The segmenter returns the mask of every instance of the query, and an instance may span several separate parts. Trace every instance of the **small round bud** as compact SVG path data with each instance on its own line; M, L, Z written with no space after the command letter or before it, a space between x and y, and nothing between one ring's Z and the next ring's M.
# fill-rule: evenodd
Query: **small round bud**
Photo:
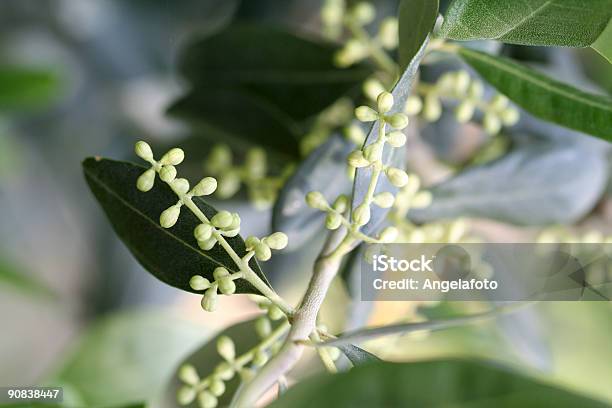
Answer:
M507 97L503 95L499 94L497 94L491 99L490 104L489 104L491 108L497 111L500 111L504 109L508 106L509 101Z
M168 165L164 166L160 169L159 174L161 180L167 183L171 183L176 177L177 173L177 171L175 167L171 165Z
M326 2L326 4L322 7L321 12L321 20L325 26L336 26L342 23L343 12L344 12L342 5L335 2Z
M162 212L160 216L160 225L164 228L170 228L175 225L178 219L180 214L180 210L181 206L179 205L173 205L167 209Z
M241 220L239 214L235 213L232 213L232 223L226 228L231 230L235 229L239 229L241 224Z
M340 194L334 202L332 206L332 208L341 213L343 213L347 209L349 201L347 196L343 194Z
M380 27L378 34L378 38L383 47L387 49L393 49L397 47L399 41L398 22L397 18L392 17L388 17L381 22Z
M460 71L456 73L454 88L457 93L457 94L462 95L466 92L470 84L471 80L471 79L468 72L466 71Z
M384 208L389 208L393 206L395 199L394 195L390 192L384 192L374 196L374 201L379 207Z
M252 177L260 178L264 176L267 170L266 155L265 151L261 148L253 148L248 151L245 158L245 167L248 171Z
M211 195L217 188L217 182L215 178L211 177L205 177L193 188L192 193L195 196L204 196Z
M236 285L234 281L229 277L224 277L226 278L223 278L218 281L219 289L220 292L225 295L230 295L235 293L236 289Z
M221 171L231 166L232 162L232 155L231 151L228 146L220 144L213 147L213 148L206 162L206 167L208 171L214 174L217 174Z
M412 207L417 208L424 208L430 205L432 201L432 196L431 192L427 191L419 191L414 197L412 201Z
M213 276L215 280L218 280L222 278L226 277L230 275L229 271L226 268L222 267L217 267L213 272Z
M392 108L394 104L394 98L392 94L388 92L385 91L380 93L377 98L377 104L378 112L381 113L385 113L389 112Z
M325 224L326 228L330 230L335 230L339 228L342 222L342 216L339 214L335 212L329 212L326 217Z
M354 7L351 11L351 15L359 24L365 25L371 23L374 19L376 14L375 9L373 5L369 3L364 1L357 4Z
M272 329L270 321L267 317L262 316L258 318L255 322L255 330L256 332L260 338L265 338L271 333Z
M217 351L221 357L227 361L233 361L236 355L234 342L227 336L223 335L218 338L216 345Z
M483 121L483 125L484 129L488 134L493 135L497 134L501 130L502 124L498 116L493 113L489 112L484 115Z
M240 188L240 177L233 171L222 174L219 178L216 193L219 198L226 199L232 197Z
M204 310L209 312L213 312L216 310L217 304L217 296L216 289L212 288L209 288L205 293L201 301L201 306Z
M389 243L394 242L397 238L399 234L398 228L391 226L384 228L380 235L380 240L385 243Z
M355 209L352 216L353 220L357 225L361 226L366 224L369 222L371 214L369 205L368 205L364 203L355 208Z
M456 77L454 72L447 72L439 77L435 85L438 91L447 92L451 92L455 89Z
M194 401L194 400L196 396L196 392L194 388L189 386L181 386L177 392L177 400L180 405L187 405Z
M400 131L393 131L387 135L387 143L392 146L392 147L397 148L404 146L406 142L406 137L404 133Z
M269 308L268 309L268 316L271 320L275 321L280 319L284 317L285 315L281 309L277 306L275 304L271 304Z
M403 129L408 126L409 122L409 119L407 115L403 113L397 113L390 116L386 117L386 121L394 128L399 129Z
M198 400L200 407L201 408L213 408L217 407L218 403L217 399L211 392L207 391L202 391L198 396Z
M376 162L381 160L382 156L383 149L383 145L380 143L372 143L364 148L363 153L364 158L370 163Z
M230 364L226 362L222 362L215 368L214 372L214 376L226 381L234 377L235 371L231 364Z
M484 85L479 81L472 81L472 82L468 88L467 93L468 97L474 100L475 99L481 99L484 93Z
M254 355L252 362L254 366L259 367L263 366L268 360L268 355L262 350L257 350Z
M137 189L143 192L146 192L151 190L154 184L155 178L155 169L149 169L142 174L138 177L136 185Z
M269 246L261 242L254 246L255 255L258 260L265 261L269 260L271 257L271 251Z
M500 112L500 117L504 125L508 126L512 126L516 124L518 121L520 117L519 111L516 108L512 107L508 107Z
M467 100L458 105L455 111L455 116L456 120L460 123L466 123L472 119L474 113L475 107L471 101Z
M210 224L206 223L202 223L197 226L194 230L194 237L195 237L197 241L203 241L207 240L211 237L213 232L213 228Z
M184 159L184 153L182 149L178 148L173 148L163 155L160 161L160 164L165 165L177 165L181 163Z
M199 382L200 378L194 366L188 364L184 364L179 368L178 375L179 379L185 383L190 385L194 385Z
M349 154L347 161L350 166L357 168L368 166L370 163L364 156L362 150L355 150Z
M195 290L204 290L209 289L211 285L209 280L199 275L193 275L189 282L190 287Z
M408 181L408 176L404 170L396 168L391 167L386 170L386 174L389 180L394 186L398 187L402 187L406 185Z
M208 239L203 241L198 241L198 244L200 248L206 251L212 249L215 245L217 242L216 238L212 237Z
M265 238L265 242L271 249L280 250L284 249L288 243L288 239L287 235L281 232L276 232Z
M385 88L379 80L375 78L368 78L364 83L363 87L363 91L368 98L372 100L376 100L381 93L385 91Z
M210 384L208 389L211 393L217 397L223 395L226 389L225 384L223 381L219 380L215 380L213 379Z
M441 103L439 99L436 95L431 94L426 97L422 113L423 116L426 121L433 122L437 121L440 117L442 113L442 107Z
M366 135L359 125L352 124L345 128L344 132L346 137L351 141L357 145L361 145L365 142Z
M233 220L232 214L227 211L224 210L220 211L212 217L211 222L216 228L221 228L223 229L230 226L232 224Z
M407 115L413 116L418 114L421 112L423 105L421 98L415 95L410 95L407 99L405 104L404 111Z
M172 181L171 185L172 187L177 193L182 194L186 194L189 190L189 183L186 179L182 178L177 178Z
M256 245L260 243L260 239L254 236L250 236L245 240L245 244L248 250L250 247L251 251Z
M317 191L311 191L306 196L306 202L309 207L321 210L327 210L328 206L329 206L327 201L324 197L323 194Z
M419 177L415 174L412 174L408 176L408 181L405 186L404 186L402 191L408 194L409 195L413 195L417 193L417 192L420 188L421 182Z
M154 160L153 153L151 148L149 144L143 141L138 141L135 145L135 152L137 156L145 160L150 162Z
M370 122L375 121L378 119L378 115L376 111L373 109L367 106L360 106L355 109L355 115L358 120L362 122Z

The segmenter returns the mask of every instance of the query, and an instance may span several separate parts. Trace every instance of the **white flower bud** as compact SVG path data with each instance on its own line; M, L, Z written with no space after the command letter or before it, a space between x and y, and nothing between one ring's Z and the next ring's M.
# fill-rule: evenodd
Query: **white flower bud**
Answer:
M260 338L265 338L271 333L272 329L270 321L267 317L262 316L258 318L255 322L255 330L256 332Z
M326 228L330 230L335 230L339 228L342 222L342 216L339 214L335 212L329 212L326 217L325 224Z
M404 170L396 168L391 167L386 170L386 174L389 180L394 186L398 187L402 187L406 185L408 181L408 176Z
M210 224L206 223L202 223L197 226L194 230L194 237L195 237L197 241L203 241L207 240L211 237L213 232L213 228Z
M255 245L254 249L255 253L255 255L258 260L265 261L269 260L271 257L271 251L269 246L261 242L259 244Z
M282 232L276 232L264 239L265 244L267 244L271 249L280 250L284 249L288 243L288 239L287 235Z
M268 360L268 355L262 350L257 350L254 355L253 358L252 362L254 366L259 367L263 366Z
M344 64L346 66L350 65L366 57L368 53L368 49L367 45L360 41L356 39L352 39L347 41L346 45L342 48L337 56L336 62Z
M414 196L412 201L411 206L415 208L424 208L428 206L432 203L432 197L433 199L431 192L427 191L420 191Z
M519 111L516 108L512 107L508 107L500 112L500 117L504 125L508 126L512 126L516 124L518 121L520 117Z
M364 148L363 153L364 158L370 163L376 162L381 160L382 156L383 149L383 145L379 143L372 143Z
M135 152L137 156L149 162L153 161L154 159L152 150L149 144L143 141L138 141L135 145Z
M285 316L283 312L279 307L272 303L268 309L268 316L271 320L275 321L279 320L283 317Z
M252 250L256 245L260 243L260 239L254 236L249 236L245 241L245 243L247 250Z
M426 121L433 122L437 121L440 117L442 112L442 106L440 101L438 97L433 94L429 94L425 99L425 101L422 113L423 116Z
M211 177L204 177L192 190L192 194L195 196L207 196L212 194L217 188L217 182L215 178Z
M230 364L226 362L223 362L217 366L214 371L214 376L226 381L234 377L235 371L231 364Z
M363 87L363 91L368 98L375 101L381 93L385 91L385 88L379 80L375 78L368 78L364 83Z
M365 25L371 23L374 19L376 14L375 9L373 5L369 3L364 1L359 3L355 5L351 11L351 15L359 24Z
M499 94L496 94L491 100L489 104L489 105L493 110L500 111L504 109L508 106L509 101L507 97L503 95Z
M232 224L233 220L232 214L227 211L224 210L220 211L212 217L211 222L216 228L219 228L223 229L228 227Z
M398 22L397 18L391 17L387 17L381 22L380 27L378 34L378 38L383 47L387 49L393 49L397 47L399 41Z
M390 243L394 242L397 238L399 234L398 228L391 226L384 228L379 237L382 242L386 243Z
M217 407L218 403L217 399L211 392L207 391L202 391L198 396L198 400L200 407L201 408L213 408Z
M186 179L182 178L177 178L172 181L171 185L175 192L179 193L180 194L186 194L189 190L189 183Z
M196 392L194 388L189 386L181 386L177 392L177 401L178 401L180 405L187 405L194 401L194 400L196 396Z
M466 123L472 119L474 112L475 108L474 104L470 100L466 100L458 105L455 111L455 116L456 120L460 123Z
M403 129L408 126L409 122L409 119L407 115L403 113L397 113L392 115L385 118L388 123L394 128L399 129Z
M228 172L221 175L218 180L218 184L217 188L216 193L220 198L225 199L229 198L235 194L240 188L240 178L234 171Z
M484 93L484 85L479 81L472 81L472 82L468 88L467 93L467 94L470 99L476 100L481 99Z
M160 164L165 165L175 165L175 166L181 163L184 159L184 153L182 149L178 148L173 148L163 155L160 161Z
M394 98L392 94L388 92L385 91L380 93L377 98L377 104L378 112L381 113L385 113L389 112L392 108L394 104Z
M154 169L147 170L138 177L136 185L137 189L143 192L146 192L151 190L154 184L155 178L155 174L156 174Z
M394 132L390 132L387 136L387 143L392 146L392 147L397 148L404 146L406 142L406 137L404 133L400 131L392 131Z
M266 172L267 168L266 158L266 154L264 150L260 148L253 148L248 151L245 158L245 166L248 171L252 177L260 178L264 176Z
M220 292L225 295L230 295L235 293L236 289L236 285L234 281L229 277L224 277L226 278L223 278L218 281L219 289Z
M199 382L200 378L194 366L188 364L184 364L179 368L178 375L179 379L185 383L190 385L194 385Z
M411 196L417 193L420 188L421 184L420 178L415 174L411 174L408 178L408 181L403 188L402 191L406 193Z
M384 192L374 196L374 201L379 207L384 208L389 208L393 206L395 199L394 195L390 192Z
M222 144L214 146L212 150L206 163L207 170L214 174L217 174L223 170L231 166L232 162L232 155L231 151L228 146Z
M485 114L483 121L483 125L484 129L488 134L493 135L497 134L501 130L502 124L498 116L491 112Z
M413 116L418 114L422 111L423 103L420 97L415 95L410 95L407 99L405 104L404 111L407 115Z
M241 224L241 219L238 213L232 213L232 223L226 228L230 230L239 229Z
M236 355L235 347L234 343L230 337L223 335L218 338L216 345L218 354L224 359L231 362L235 359Z
M321 193L317 191L311 191L306 196L306 202L309 207L321 210L327 210L329 204Z
M216 310L217 304L217 294L216 289L212 288L209 288L204 294L201 301L201 306L204 310L209 312L213 312Z
M354 143L359 146L363 144L365 140L366 136L361 127L355 124L352 124L345 128L345 135L348 139Z
M439 77L435 85L438 91L447 92L451 92L455 89L456 77L454 72L447 72Z
M212 249L215 245L217 242L216 238L212 237L203 241L198 241L198 244L200 248L206 251Z
M332 208L339 212L339 213L343 213L347 209L348 205L348 201L349 201L347 196L343 194L340 194L334 202L332 206Z
M211 393L217 397L223 395L226 389L225 383L222 381L213 379L210 384L208 389Z
M366 224L369 222L371 214L370 213L370 206L364 203L355 208L355 209L352 216L353 220L357 225L361 226Z
M378 118L378 113L373 109L367 106L363 105L364 106L360 106L355 109L355 115L358 120L362 122L369 122L376 121Z
M181 206L177 204L170 207L162 212L160 216L160 225L164 228L170 228L175 225L178 219L180 214L180 210Z
M349 55L348 51L346 48L342 48L334 54L334 64L340 68L344 68L348 67L354 62L353 58Z
M230 275L229 271L226 268L222 267L217 267L213 272L213 276L215 280L218 280L222 278L226 277Z
M358 149L350 153L347 160L348 164L352 167L359 168L368 166L370 163L364 156L364 155L362 151Z
M209 289L211 285L209 280L199 275L196 275L192 276L189 282L190 287L195 290L204 290Z
M459 71L456 73L454 86L455 92L459 95L463 95L467 90L470 84L471 80L471 79L468 72L466 71Z
M175 167L171 165L165 165L167 166L163 166L159 172L160 179L165 182L167 183L171 183L176 177L177 173L177 171Z
M321 8L321 17L322 23L326 26L336 26L342 23L343 12L344 10L341 3L340 5L336 2L328 2Z

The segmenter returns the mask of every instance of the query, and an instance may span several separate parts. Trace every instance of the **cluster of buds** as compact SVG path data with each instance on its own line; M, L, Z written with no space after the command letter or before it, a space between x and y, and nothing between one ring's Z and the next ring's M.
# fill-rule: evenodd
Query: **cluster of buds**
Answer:
M259 308L266 313L267 318L262 316L258 321L262 319L277 321L286 317L285 313L276 305L267 299L263 299L257 302ZM266 324L264 323L260 323L261 325ZM256 324L256 329L259 330L257 326ZM265 333L265 330L261 331Z
M200 223L194 230L194 236L196 239L200 248L204 250L211 250L217 242L219 236L233 237L239 234L241 220L238 214L222 210L213 216L209 221Z
M257 259L261 261L268 261L271 257L271 250L282 250L288 245L288 239L287 235L281 232L276 232L261 239L254 236L250 236L245 240L247 252L252 252Z
M472 79L467 71L460 70L443 74L434 84L420 83L416 88L416 94L411 96L407 99L404 111L410 116L419 115L428 122L435 122L441 117L443 109L443 101L447 100L457 104L454 112L456 120L461 123L466 123L473 119L477 109L483 113L483 127L486 132L492 135L498 134L503 126L513 126L519 119L519 112L515 107L510 106L508 98L498 93L488 100L484 100L484 86L481 81Z
M230 295L235 293L236 289L236 285L234 281L242 277L242 272L231 273L225 267L217 267L213 272L213 282L212 282L200 275L195 275L190 279L189 284L192 289L199 291L205 291L201 301L201 305L204 310L211 312L215 311L217 306L217 298L219 292L224 295Z

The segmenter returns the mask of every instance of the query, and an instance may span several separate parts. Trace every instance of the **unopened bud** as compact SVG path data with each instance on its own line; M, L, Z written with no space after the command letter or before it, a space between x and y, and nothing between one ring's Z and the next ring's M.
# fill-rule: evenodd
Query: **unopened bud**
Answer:
M197 226L194 230L194 237L195 237L197 241L204 241L208 239L212 236L213 228L210 224L206 223L202 223Z
M384 192L374 196L374 201L379 207L384 208L389 208L394 205L395 198L393 194L389 192Z
M403 129L408 126L409 122L409 119L407 115L403 113L397 113L387 117L386 116L386 120L393 128L398 129Z
M227 361L233 361L236 355L235 352L235 346L233 341L227 336L223 335L218 338L216 345L217 351L221 357Z
M218 279L219 290L222 294L226 295L230 295L235 293L236 289L236 285L234 281L229 277L226 277L219 280Z
M280 250L284 249L288 243L288 239L287 235L281 232L276 232L265 238L265 242L271 249Z
M355 223L360 226L367 224L369 222L371 214L370 213L370 206L364 203L355 208L355 209L352 216Z
M254 246L255 255L258 260L265 261L269 260L271 257L271 252L270 247L262 242L261 242Z
M200 379L195 368L189 364L184 364L179 368L178 375L179 379L185 383L190 385L194 385L198 383Z
M173 148L161 157L160 164L165 165L175 165L175 166L181 163L184 159L184 153L182 149L178 148Z
M398 22L397 18L392 17L388 17L381 22L379 31L378 38L383 47L387 49L393 49L397 47L399 39L398 26Z
M272 329L270 321L267 317L262 316L258 318L255 322L255 329L260 338L265 338L271 333Z
M203 241L198 241L198 246L202 249L206 251L212 249L215 245L217 242L216 238L212 237Z
M223 362L217 366L214 371L214 376L215 376L222 379L226 381L231 379L232 378L233 378L235 372L233 367L229 363L225 362Z
M223 210L221 211L220 211L212 217L211 222L216 228L221 228L223 229L231 225L233 220L232 214L227 211Z
M415 95L410 95L407 99L405 104L404 111L407 115L413 116L418 114L422 111L423 103L420 97Z
M355 109L355 115L358 120L362 122L370 122L375 121L378 119L378 115L376 111L373 109L367 106L360 106Z
M489 104L491 108L497 111L500 111L506 108L508 105L509 99L505 96L500 94L496 94L491 100Z
M217 304L217 294L216 289L212 288L209 288L204 294L201 301L201 305L203 309L209 312L213 312L216 310Z
M442 112L442 107L441 103L439 99L436 95L431 94L426 97L422 113L423 116L426 121L433 122L437 121L440 117Z
M364 1L359 3L355 5L351 11L352 16L359 24L365 25L371 23L374 19L376 14L375 9L373 5L369 3Z
M151 148L149 144L143 141L138 141L135 145L135 152L137 156L145 160L150 162L154 160L153 153Z
M430 205L432 201L432 196L431 192L427 191L419 191L414 197L411 204L413 208L424 208Z
M473 100L481 99L484 93L484 85L479 81L472 81L472 82L468 88L467 93L468 97L472 99Z
M335 212L329 212L326 217L325 224L326 228L330 230L335 230L339 228L342 222L342 216L339 214Z
M189 181L183 178L177 178L172 181L171 185L175 192L179 194L186 194L189 190Z
M219 380L212 380L208 388L211 393L217 397L223 395L226 389L225 384L223 381Z
M364 82L363 89L364 92L367 97L372 100L376 100L381 93L385 91L385 88L379 80L375 78L369 78Z
M365 158L363 153L362 150L355 150L349 154L347 161L350 166L357 168L365 167L371 164L370 163L366 158Z
M271 320L275 321L280 319L285 316L283 312L279 307L272 303L268 309L268 316Z
M155 174L156 174L154 169L147 170L138 177L136 185L138 190L143 191L141 192L146 192L151 190L154 184L155 178Z
M472 119L474 113L475 107L473 103L470 100L466 100L458 105L455 111L455 116L456 120L460 123L466 123Z
M163 166L159 172L160 179L165 182L167 183L171 183L176 177L177 173L177 171L175 167L171 165L165 165L167 166Z
M455 92L457 92L457 94L462 95L466 92L470 84L471 80L471 79L467 71L460 71L456 73L455 82Z
M218 280L222 278L226 277L230 275L229 271L226 268L222 267L217 267L213 272L213 276L215 280Z
M381 113L385 113L389 112L392 108L394 104L394 98L392 94L388 92L382 92L378 95L377 100L377 104L378 112Z
M383 145L379 143L372 143L364 148L363 153L364 158L370 163L376 162L381 160L382 156L383 149Z
M229 198L235 194L240 188L240 178L234 171L228 172L221 175L218 180L218 184L216 192L217 196L223 199Z
M392 147L397 148L404 146L406 142L406 137L404 133L400 131L393 131L387 135L387 143L392 146Z
M322 194L323 193L321 193L317 191L311 191L313 192L309 192L306 196L306 199L307 205L313 208L321 210L326 210L329 206L326 200Z
M519 111L516 108L512 107L508 107L500 112L500 117L504 125L508 126L512 126L516 124L518 121L520 117Z
M201 408L213 408L217 407L218 403L217 399L211 392L207 391L202 391L198 396L198 400L200 407Z
M211 177L205 177L193 188L192 193L195 196L206 196L212 194L217 188L217 182L215 178Z
M256 245L260 243L260 239L254 236L250 236L245 240L245 244L247 248L252 250Z
M175 225L178 219L180 214L180 210L181 206L177 204L170 207L162 212L160 216L160 225L164 228L170 228Z
M268 360L268 355L262 350L258 350L254 354L252 362L254 366L259 367L263 366Z
M484 129L488 134L493 135L497 134L501 130L502 124L498 116L493 113L489 112L484 115L483 121L483 125Z
M406 185L408 181L408 176L405 171L400 169L391 167L386 170L387 177L392 184L397 187L402 187Z
M347 210L348 202L349 201L347 196L343 194L340 194L334 202L332 206L335 210L341 213L342 213Z
M181 386L177 392L177 401L178 401L180 405L187 405L194 401L196 396L196 392L194 388L190 386Z
M397 228L392 226L391 226L384 228L380 235L380 240L385 243L389 243L393 242L397 239L399 232Z
M211 285L209 280L199 275L193 275L189 282L190 287L195 290L204 290L209 289Z
M348 139L354 143L359 146L363 144L365 140L366 136L364 132L361 127L355 124L352 124L345 128L345 135Z

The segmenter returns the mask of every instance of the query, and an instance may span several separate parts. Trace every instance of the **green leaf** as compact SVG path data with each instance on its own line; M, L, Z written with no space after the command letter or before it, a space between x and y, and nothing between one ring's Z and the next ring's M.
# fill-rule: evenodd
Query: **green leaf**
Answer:
M4 257L0 255L0 290L9 289L15 289L21 293L31 295L35 297L46 298L51 298L55 297L55 293L46 286L37 280L29 276L19 267Z
M428 34L432 31L438 15L439 4L439 0L402 0L399 7L399 53L400 69L405 70L410 62L420 49Z
M299 384L292 388L271 406L275 408L288 407L294 408L307 407L394 407L408 406L421 407L488 408L493 406L533 408L545 406L553 406L559 408L601 408L609 406L601 402L546 383L542 381L494 363L475 360L448 359L411 363L375 363L361 366L344 373L316 377Z
M601 34L597 39L592 45L592 49L593 48L611 63L612 63L612 18L607 26Z
M495 56L459 46L458 52L462 59L475 69L483 78L518 105L538 118L593 135L608 141L612 141L612 133L609 128L612 121L612 99L608 97L587 93L571 86L552 79L537 71L517 63L507 58Z
M345 344L337 346L346 356L351 362L355 366L377 362L381 361L381 359L369 352L361 348L351 344Z
M10 66L0 66L0 110L10 110L34 108L39 107L49 102L57 93L59 85L58 78L50 72L46 71L22 67Z
M188 285L191 276L199 274L211 280L214 269L221 265L234 272L238 271L237 266L223 248L218 244L208 252L199 248L193 233L196 226L200 223L196 216L185 207L181 208L181 214L175 226L166 230L159 225L159 216L164 210L177 202L177 198L168 185L157 179L152 190L144 194L136 189L136 180L146 169L141 166L129 163L97 158L88 158L83 163L84 172L87 183L104 210L116 232L142 266L163 282L186 291L197 293ZM245 243L240 236L225 239L240 257L246 253ZM218 212L197 196L192 199L209 219ZM237 293L259 293L245 279L237 279ZM256 261L252 258L249 265L263 280L267 282Z
M87 329L59 369L48 381L49 385L68 386L82 403L66 404L71 406L103 406L124 405L138 401L144 401L152 399L167 381L176 366L184 357L187 352L197 346L208 335L202 325L193 323L173 313L149 310L117 314L103 319Z
M551 46L584 47L591 46L605 28L612 16L612 0L529 0L515 1L493 0L455 0L447 9L441 31L444 37L457 40L493 39L512 44Z

